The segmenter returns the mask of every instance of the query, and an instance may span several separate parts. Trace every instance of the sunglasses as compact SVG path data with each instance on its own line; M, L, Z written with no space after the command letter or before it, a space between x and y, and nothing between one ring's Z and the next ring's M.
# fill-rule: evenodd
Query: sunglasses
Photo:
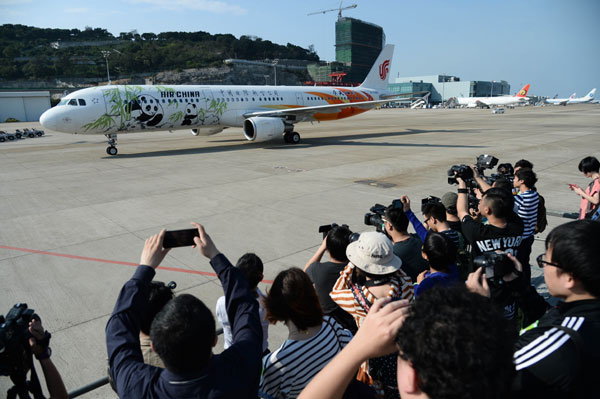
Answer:
M537 263L540 268L542 268L546 265L550 265L561 268L560 267L558 264L549 262L545 260L544 259L545 254L540 254L536 259Z

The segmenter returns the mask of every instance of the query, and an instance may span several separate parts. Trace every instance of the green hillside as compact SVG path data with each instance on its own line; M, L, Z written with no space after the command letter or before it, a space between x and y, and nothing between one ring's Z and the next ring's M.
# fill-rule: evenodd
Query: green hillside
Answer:
M281 45L255 37L243 36L238 39L229 34L218 34L214 35L204 32L165 32L157 34L149 33L125 32L116 37L105 29L89 27L82 31L77 29L46 29L20 25L0 24L0 79L11 80L25 79L36 80L48 80L67 77L97 77L102 80L106 75L106 65L102 51L110 51L109 60L111 77L141 73L155 73L161 71L222 65L223 59L234 58L254 60L275 59L293 59L318 61L318 55L311 49L305 49L292 44Z

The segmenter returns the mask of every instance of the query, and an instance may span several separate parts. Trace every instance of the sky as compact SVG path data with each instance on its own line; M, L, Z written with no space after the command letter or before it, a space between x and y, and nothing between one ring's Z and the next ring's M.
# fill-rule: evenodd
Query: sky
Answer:
M353 17L382 26L386 35L386 42L396 45L390 77L441 74L458 76L463 80L507 80L513 93L527 83L531 84L530 95L569 97L573 92L582 97L594 87L600 87L600 44L598 26L600 15L600 0L471 0L440 0L418 1L394 0L343 0L343 6L358 4L356 8L342 11L343 16ZM87 26L106 29L114 35L136 29L138 33L174 31L204 31L214 34L252 35L284 45L290 43L307 48L312 44L322 60L335 61L335 23L338 11L308 16L312 12L338 8L340 3L332 0L277 1L269 0L105 0L101 1L61 0L0 0L0 24L21 24L44 28L83 29Z

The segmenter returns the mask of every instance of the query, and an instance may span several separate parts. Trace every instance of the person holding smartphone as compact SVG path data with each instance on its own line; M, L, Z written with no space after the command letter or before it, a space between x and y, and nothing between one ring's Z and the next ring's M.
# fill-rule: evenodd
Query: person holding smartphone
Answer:
M578 219L591 219L593 215L599 206L600 202L600 163L596 157L588 156L580 161L578 168L585 176L592 179L592 181L585 190L580 187L576 184L569 184L569 188L579 196L581 197L579 215Z

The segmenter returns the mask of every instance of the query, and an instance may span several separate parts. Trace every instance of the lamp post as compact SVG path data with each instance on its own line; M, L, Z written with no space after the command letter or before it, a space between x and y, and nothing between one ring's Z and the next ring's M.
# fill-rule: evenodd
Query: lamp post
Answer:
M443 73L443 87L442 100L442 104L444 103L445 99L445 87L446 75L447 74Z
M264 75L263 75L265 79L265 85L268 85L268 79L270 75L266 74Z
M111 83L109 71L109 67L108 58L110 55L110 51L106 50L101 51L104 57L106 62L107 76L108 85L112 84Z
M279 60L278 59L274 59L272 62L274 69L274 86L278 85L277 84L277 81L276 66L277 65Z

